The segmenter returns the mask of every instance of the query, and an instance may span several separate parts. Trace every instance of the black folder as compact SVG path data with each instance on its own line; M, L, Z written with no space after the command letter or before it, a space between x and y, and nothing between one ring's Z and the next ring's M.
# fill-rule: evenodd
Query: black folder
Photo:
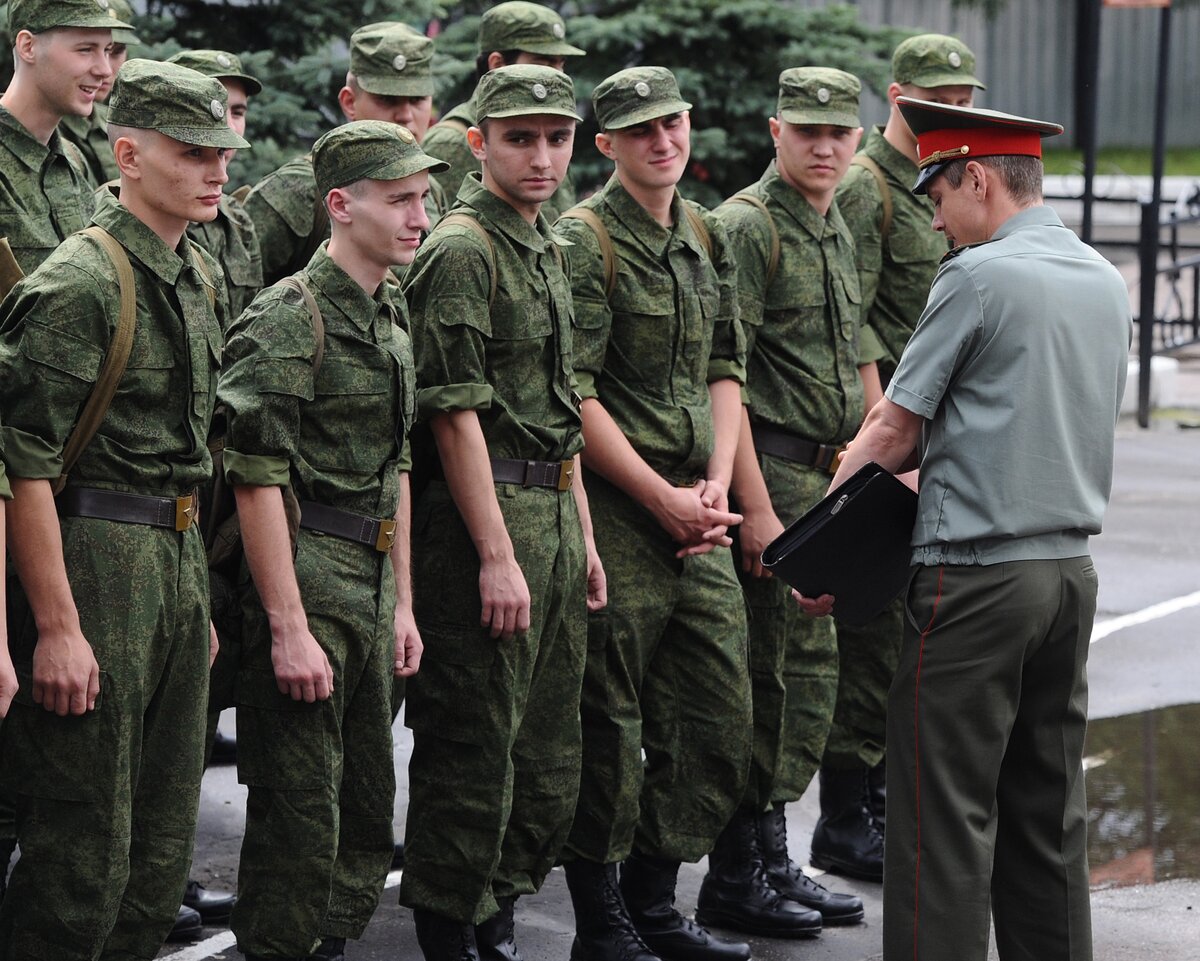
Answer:
M911 540L917 511L917 494L874 462L868 463L796 521L766 547L762 555L762 565L808 598L828 594L835 596L834 616L852 626L863 626L885 609L907 583L911 562Z

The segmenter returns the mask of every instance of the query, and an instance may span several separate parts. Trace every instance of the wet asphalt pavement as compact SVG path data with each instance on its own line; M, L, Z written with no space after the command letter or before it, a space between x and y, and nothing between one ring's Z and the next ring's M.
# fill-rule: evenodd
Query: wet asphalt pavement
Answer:
M1200 954L1200 818L1200 653L1200 431L1183 425L1200 422L1200 358L1184 361L1182 400L1189 408L1158 417L1150 431L1141 431L1129 420L1119 425L1114 491L1104 534L1092 541L1101 584L1097 628L1089 666L1091 693L1088 774L1096 961L1196 961ZM200 833L193 875L211 888L235 885L244 796L231 767L209 769L205 777ZM824 877L833 889L860 893L866 905L866 924L826 930L820 938L791 942L752 939L755 957L767 961L869 961L880 957L880 886ZM566 961L574 926L561 871L554 871L540 895L521 900L517 909L518 941L526 961ZM348 961L420 961L409 913L397 905L395 887L388 888L364 938L347 951ZM205 941L163 949L177 961L240 957L226 928L205 928ZM805 861L817 810L815 785L798 804L788 807L792 857ZM410 745L406 728L396 725L396 754L401 786L396 804L396 826L402 833L407 797L403 775ZM678 906L687 913L693 910L704 862L681 870Z

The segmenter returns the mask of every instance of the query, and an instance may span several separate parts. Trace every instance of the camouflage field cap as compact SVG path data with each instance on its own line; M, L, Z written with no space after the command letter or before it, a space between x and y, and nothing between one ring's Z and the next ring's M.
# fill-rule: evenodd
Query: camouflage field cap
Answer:
M779 80L778 116L781 120L794 124L824 124L855 128L861 125L859 118L859 97L862 83L854 76L838 69L819 67L798 67L782 71Z
M541 5L521 0L511 0L492 7L482 15L479 31L479 53L485 55L495 51L519 51L550 56L582 56L587 52L565 42L566 28L562 17L555 11Z
M313 166L319 194L324 197L331 190L364 179L386 181L399 180L424 170L439 172L450 169L448 164L424 153L413 134L404 126L384 121L367 120L349 122L326 133L315 144L312 151Z
M956 85L968 85L986 90L985 85L974 76L976 58L970 49L955 37L937 34L924 34L907 39L897 46L892 59L892 71L894 82L928 88Z
M141 59L130 59L122 66L114 81L110 102L108 122L112 125L154 130L181 142L204 147L227 148L248 148L250 144L230 128L226 119L227 91L218 80L178 64Z
M133 30L132 24L121 19L114 13L110 13L110 0L11 0L8 4L8 29L10 37L14 37L21 29L36 33L59 27Z
M258 79L244 72L240 58L229 52L217 50L184 50L167 59L167 63L175 63L216 79L234 79L242 83L248 96L255 96L261 92L262 84Z
M113 20L131 23L135 12L128 0L108 0L108 14ZM142 42L133 29L115 28L112 32L113 44L136 45Z
M380 22L364 26L355 31L350 41L350 72L355 75L361 88L369 93L384 96L426 97L434 94L432 67L434 41L404 24L392 22Z
M489 118L501 118L530 115L554 115L568 117L576 121L583 119L577 114L572 79L565 74L550 67L538 65L512 65L488 72L479 81L474 95L477 122Z
M602 131L631 127L658 118L691 110L692 104L682 100L675 77L666 67L649 66L625 69L605 79L593 90L592 101L598 125Z

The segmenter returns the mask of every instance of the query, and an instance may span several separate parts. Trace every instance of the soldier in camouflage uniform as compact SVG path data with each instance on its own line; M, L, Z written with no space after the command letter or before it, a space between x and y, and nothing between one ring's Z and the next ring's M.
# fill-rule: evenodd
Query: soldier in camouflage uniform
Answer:
M958 106L971 106L975 89L984 86L974 75L975 59L970 49L952 36L922 35L902 41L893 55L893 80L888 89L890 112L886 126L873 128L837 192L838 205L855 241L864 322L861 358L877 358L880 388L885 389L928 298L929 288L946 248L945 238L930 228L934 210L928 197L910 193L918 172L915 138L895 103L898 95ZM821 814L812 841L812 863L828 870L878 882L882 877L884 810L884 750L887 695L897 662L904 624L902 596L867 626L853 627L838 622L839 678L836 708L820 771ZM880 398L867 394L867 410Z
M863 391L859 343L860 297L852 237L833 196L859 142L859 80L839 70L806 66L781 73L777 116L768 120L777 155L760 180L717 209L737 255L739 303L747 340L747 382L732 492L745 520L737 532L742 585L750 615L749 650L753 688L755 745L748 789L715 851L700 896L698 915L752 932L764 930L760 914L779 892L807 910L811 929L862 920L861 900L829 891L806 876L788 857L784 805L801 797L819 764L834 710L838 675L836 636L830 621L806 619L790 600L787 586L764 573L759 560L763 548L791 521L824 496L839 447L852 438L863 417Z
M506 65L537 64L563 71L567 57L585 56L585 51L565 42L566 28L562 17L552 9L523 0L511 0L491 7L482 14L479 30L476 81L489 71ZM451 164L449 173L434 178L452 201L468 174L480 170L480 162L474 155L467 139L467 131L476 121L476 94L447 111L429 131L425 148ZM576 195L568 172L555 194L546 202L543 213L552 220L575 203Z
M603 81L593 93L600 151L615 162L615 174L599 192L560 219L559 229L574 245L567 248L575 306L574 356L583 408L587 476L598 546L609 573L609 607L590 615L587 670L583 690L583 772L578 806L564 858L576 917L575 961L639 958L746 959L750 947L720 941L673 909L679 864L706 856L742 795L749 758L751 716L745 645L746 620L725 530L741 518L727 509L727 491L738 429L745 356L735 299L735 266L724 232L706 210L681 198L676 187L690 157L690 105L682 100L674 76L661 66L624 70ZM617 862L623 862L619 893L615 887Z
M58 130L61 137L76 147L84 162L86 172L93 185L97 187L120 177L107 135L107 101L112 85L111 78L102 83L97 93L91 114L87 117L69 113L61 119ZM112 43L109 60L114 77L127 58L129 45L139 45L142 41L132 29L116 28L112 32ZM127 0L106 0L107 15L114 20L132 22L134 12Z
M132 29L130 24L113 18L93 0L11 0L8 6L8 34L14 38L15 77L0 99L0 238L6 238L17 266L26 274L44 261L65 237L87 225L94 207L92 188L77 150L64 142L56 127L65 115L90 116L100 87L114 76L108 60L112 29Z
M0 755L3 786L17 798L17 825L23 853L0 911L0 937L13 958L106 959L153 958L175 919L190 862L203 763L204 704L215 637L209 622L206 558L195 520L195 490L212 471L207 441L222 343L218 266L184 236L187 222L214 217L225 174L224 150L249 145L224 122L226 94L219 82L174 65L131 59L114 84L109 127L122 182L100 196L93 223L114 238L131 264L136 296L136 324L126 369L94 438L83 450L62 492L53 498L51 485L63 470L63 446L99 374L122 308L116 264L94 236L71 236L6 299L0 319L0 451L13 485L10 549L21 580L12 655L24 688L4 724Z
M391 862L394 779L389 698L392 675L416 672L422 647L412 619L407 533L409 516L406 440L416 401L411 345L385 279L392 264L410 261L427 223L423 207L429 171L443 165L424 154L409 131L390 122L351 122L321 137L312 150L316 183L328 206L333 235L299 274L262 292L231 328L218 395L230 412L224 471L235 492L249 576L243 606L243 649L238 674L239 779L248 786L247 819L232 926L246 958L341 958L346 938L359 938L376 907ZM300 519L293 564L279 562L293 554L282 489L300 501ZM305 301L306 288L323 318L323 342L314 344L315 322Z
M417 367L420 418L429 423L436 446L438 475L417 498L413 523L414 596L425 652L421 673L409 682L406 722L413 730L405 870L399 900L413 909L418 941L427 960L517 959L512 910L517 896L537 891L565 842L577 798L580 758L579 698L585 652L587 610L604 604L604 577L592 540L586 499L575 468L583 437L571 361L572 307L559 244L540 208L561 181L571 155L577 118L571 79L548 67L521 65L494 70L480 84L477 101L481 125L468 132L483 173L470 175L451 211L432 234L405 278Z
M362 26L350 38L350 69L338 101L347 120L376 120L403 124L422 143L430 119L433 89L432 62L435 42L402 23L386 22ZM264 281L270 285L303 268L321 242L329 237L329 222L316 187L310 154L291 160L259 182L245 199L245 206L255 226L262 254ZM426 208L435 218L442 213L440 188L432 188Z

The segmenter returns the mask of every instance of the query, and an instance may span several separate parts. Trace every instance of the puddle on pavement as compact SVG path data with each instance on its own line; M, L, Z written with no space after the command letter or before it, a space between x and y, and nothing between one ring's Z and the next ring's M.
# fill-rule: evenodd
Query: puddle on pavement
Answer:
M1151 883L1178 878L1200 878L1200 703L1090 722L1084 751L1089 819L1089 855L1092 887L1109 887Z

